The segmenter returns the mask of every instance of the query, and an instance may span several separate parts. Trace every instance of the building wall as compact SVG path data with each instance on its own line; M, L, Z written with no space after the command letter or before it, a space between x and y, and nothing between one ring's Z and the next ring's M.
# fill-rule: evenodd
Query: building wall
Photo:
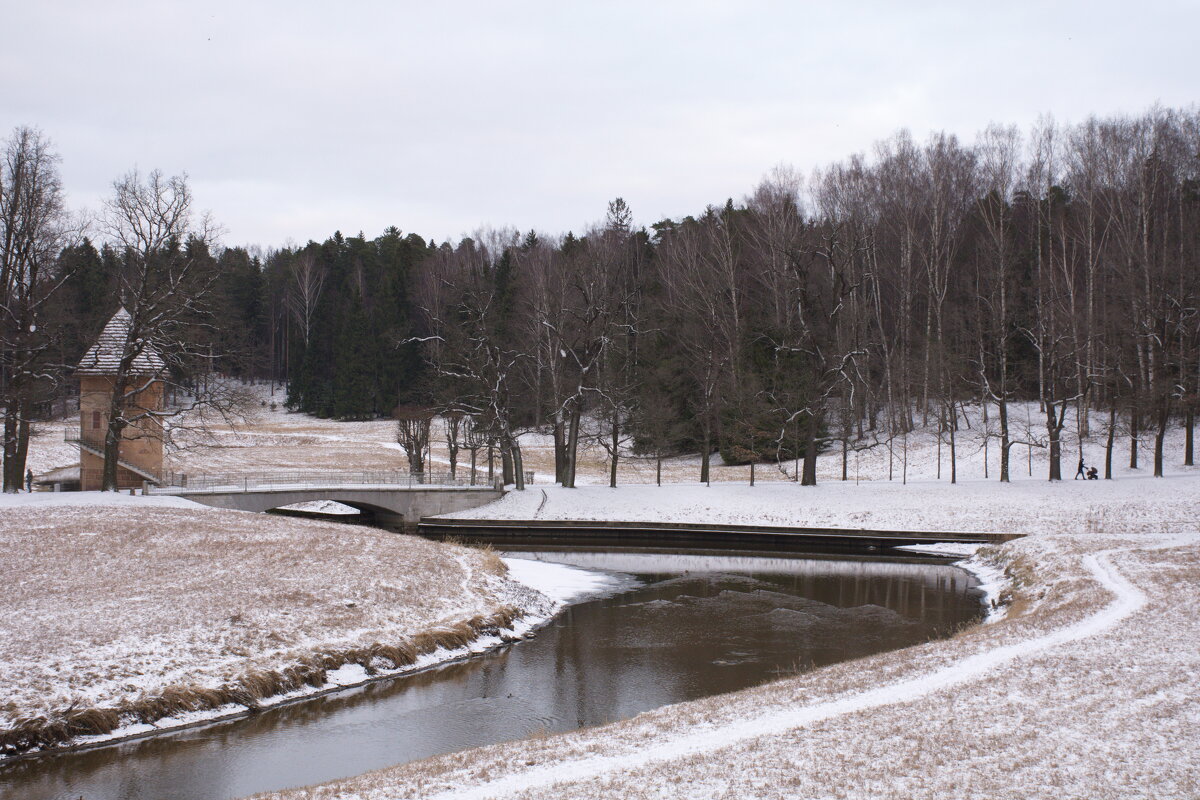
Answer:
M80 381L80 440L102 450L107 426L114 380L106 376L81 376ZM155 419L144 419L125 429L119 451L121 459L158 476L163 468L163 448L160 423ZM103 459L81 448L81 487L84 491L100 489L102 484ZM130 404L131 415L147 410L161 410L163 406L163 386L161 381L154 381L144 390L135 395ZM144 477L118 466L118 488L141 487Z

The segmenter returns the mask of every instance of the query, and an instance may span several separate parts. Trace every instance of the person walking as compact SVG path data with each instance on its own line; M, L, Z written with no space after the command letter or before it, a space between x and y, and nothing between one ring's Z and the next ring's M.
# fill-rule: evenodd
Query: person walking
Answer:
M1087 475L1084 459L1081 452L1078 463L1077 472L1074 479L1076 480L1081 479L1086 479Z

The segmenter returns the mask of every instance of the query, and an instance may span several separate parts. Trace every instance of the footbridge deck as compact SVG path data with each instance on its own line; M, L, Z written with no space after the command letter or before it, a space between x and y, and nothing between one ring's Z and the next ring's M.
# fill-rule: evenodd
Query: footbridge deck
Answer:
M896 547L939 543L996 544L1018 538L1023 534L992 532L941 532L823 527L786 527L705 523L697 522L491 519L469 518L427 518L421 520L418 530L422 535L443 536L453 535L467 539L478 538L500 542L507 541L560 543L566 541L593 546L639 547L663 546L730 547L753 549L826 548L856 550L882 550Z
M422 517L461 511L485 505L504 496L500 484L482 483L467 476L444 474L385 472L327 473L307 472L302 473L253 473L213 476L173 475L160 486L145 486L146 494L183 496L195 502L214 507L255 512L264 512L313 501L334 501L357 509L378 526L414 530Z

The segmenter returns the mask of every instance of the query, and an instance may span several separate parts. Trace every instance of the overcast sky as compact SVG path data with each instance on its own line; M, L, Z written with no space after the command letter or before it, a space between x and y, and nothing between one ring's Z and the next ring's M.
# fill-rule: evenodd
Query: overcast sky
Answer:
M335 230L376 236L389 225L441 241L486 224L561 233L601 219L609 199L623 195L642 225L746 195L771 166L787 162L806 172L908 127L918 139L943 128L969 140L991 120L1027 127L1047 112L1061 122L1198 101L1200 6L1195 0L1123 2L703 2L312 2L73 2L0 0L5 42L0 52L0 123L5 137L18 123L39 126L57 146L71 207L98 207L116 178L134 167L188 174L198 207L209 209L225 231L223 243L271 246L325 239Z

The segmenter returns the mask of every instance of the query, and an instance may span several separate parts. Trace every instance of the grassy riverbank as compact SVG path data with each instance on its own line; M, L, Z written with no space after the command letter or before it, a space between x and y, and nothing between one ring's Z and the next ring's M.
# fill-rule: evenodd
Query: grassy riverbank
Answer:
M253 707L266 700L358 682L375 673L411 667L507 628L522 614L548 614L551 601L506 577L504 564L492 553L345 525L208 509L181 500L94 494L42 494L0 498L0 573L6 577L5 606L0 629L0 753L9 754L101 736L135 734Z

